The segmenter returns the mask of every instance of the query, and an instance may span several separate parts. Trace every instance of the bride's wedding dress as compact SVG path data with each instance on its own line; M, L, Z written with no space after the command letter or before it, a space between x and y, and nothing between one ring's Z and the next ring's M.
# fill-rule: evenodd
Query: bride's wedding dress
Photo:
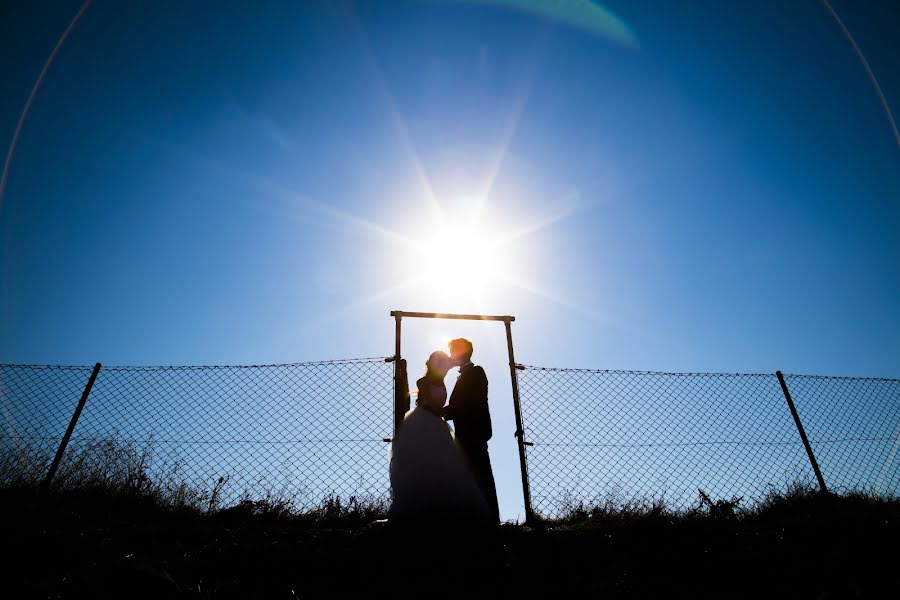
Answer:
M392 503L390 518L397 521L413 520L460 521L471 523L490 520L488 506L461 451L457 446L449 425L433 410L420 405L407 412L390 449L390 477L392 489Z

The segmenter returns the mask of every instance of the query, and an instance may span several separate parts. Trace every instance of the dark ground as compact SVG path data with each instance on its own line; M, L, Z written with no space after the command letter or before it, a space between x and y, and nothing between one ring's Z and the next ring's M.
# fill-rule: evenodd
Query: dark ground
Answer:
M235 598L410 597L433 598L657 597L684 596L703 597L900 598L900 502L857 497L825 497L816 495L783 499L751 514L736 515L709 510L679 517L653 512L629 516L600 511L577 515L567 523L540 528L506 525L493 532L468 532L458 528L401 530L385 525L366 525L371 515L338 514L335 518L299 518L247 507L205 515L193 511L161 508L151 499L84 491L40 496L29 490L0 490L1 538L5 552L3 582L6 598L118 597L127 598Z

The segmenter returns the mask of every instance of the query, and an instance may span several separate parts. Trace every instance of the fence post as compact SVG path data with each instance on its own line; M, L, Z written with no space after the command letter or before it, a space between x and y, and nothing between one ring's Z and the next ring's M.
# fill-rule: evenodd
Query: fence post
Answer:
M96 363L71 419L67 429L63 437L47 475L42 485L43 490L47 490L55 475L61 461L62 457L88 397L101 367L101 363Z
M780 384L790 410L803 443L822 492L827 493L828 491L824 480L800 419L781 371L776 371L776 375Z
M393 435L396 436L400 426L406 413L410 408L408 376L406 370L406 361L401 358L401 322L402 316L395 313L395 353L393 358L395 370L394 372L395 384L394 415L394 430Z
M513 399L516 423L516 430L515 435L517 439L525 509L526 523L531 524L535 523L530 493L530 484L527 469L527 461L525 447L524 433L521 412L517 374L517 365L514 357L511 330L511 317L504 321L506 330Z

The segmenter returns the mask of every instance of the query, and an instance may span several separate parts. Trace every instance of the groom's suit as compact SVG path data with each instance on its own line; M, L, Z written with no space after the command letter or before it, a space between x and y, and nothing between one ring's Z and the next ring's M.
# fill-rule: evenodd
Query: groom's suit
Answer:
M491 421L488 405L488 381L483 368L470 363L461 366L459 375L445 411L445 419L454 421L456 440L467 457L491 511L494 521L499 523L499 511L495 485L489 456L487 443L492 435Z

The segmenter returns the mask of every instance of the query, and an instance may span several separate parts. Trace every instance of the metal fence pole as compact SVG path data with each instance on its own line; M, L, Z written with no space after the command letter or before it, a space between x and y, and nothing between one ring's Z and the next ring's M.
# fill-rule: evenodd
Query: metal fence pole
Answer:
M790 410L803 443L822 492L828 492L825 482L802 424L781 371L776 371L776 375L780 384Z
M71 419L67 429L62 439L47 475L42 485L43 489L47 490L56 473L67 445L75 427L101 367L101 363L96 363Z
M517 375L517 366L514 356L511 332L511 325L512 317L504 321L506 331L514 408L516 423L516 430L515 435L517 439L521 473L526 520L526 523L533 524L534 520L530 491L530 486L527 468L527 461L521 411Z
M395 353L393 358L394 362L395 393L394 404L394 436L396 436L404 417L410 406L408 377L406 371L406 362L401 357L401 321L402 317L399 313L395 315Z

